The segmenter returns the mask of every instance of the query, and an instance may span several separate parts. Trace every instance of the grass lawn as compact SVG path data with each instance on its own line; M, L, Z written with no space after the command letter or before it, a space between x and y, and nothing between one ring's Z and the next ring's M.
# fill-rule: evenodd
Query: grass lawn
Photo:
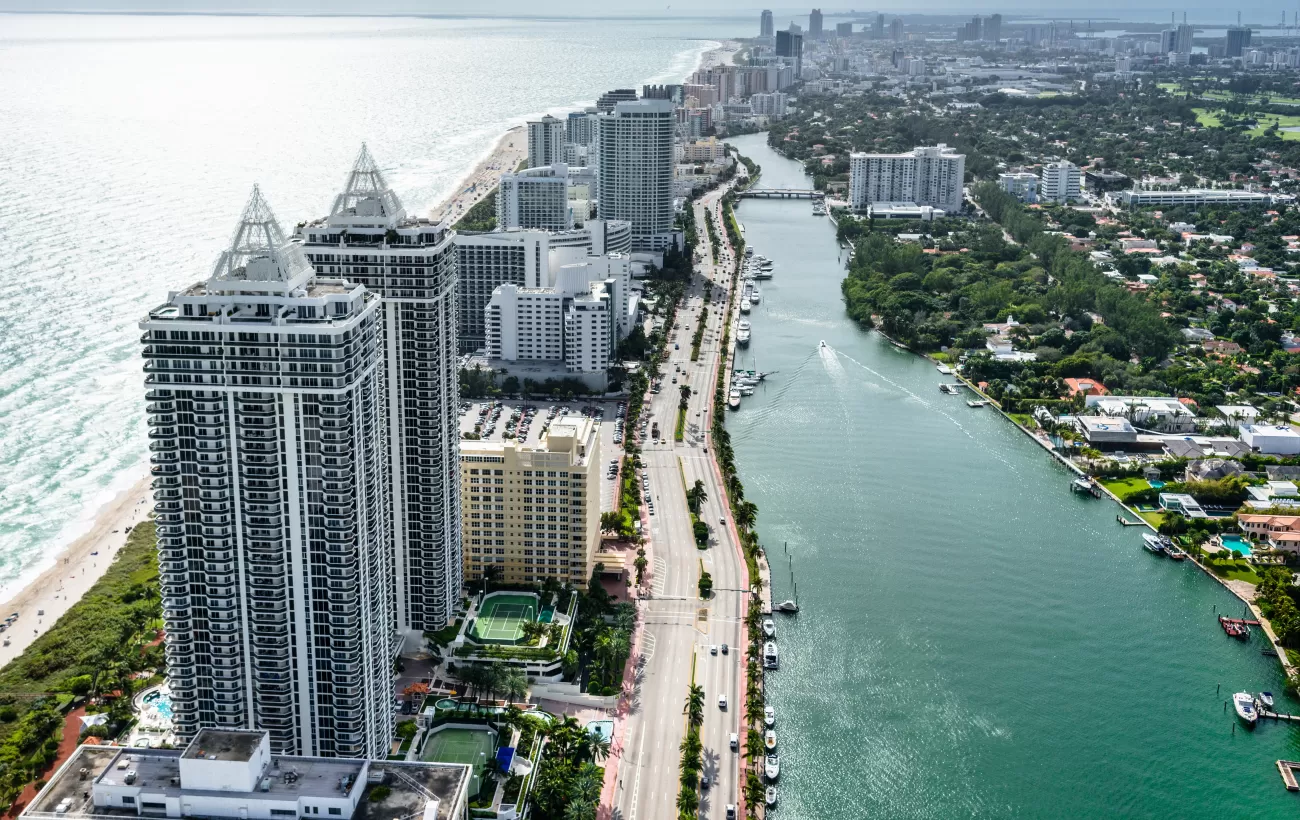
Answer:
M1137 512L1137 515L1149 523L1158 530L1165 518L1165 513L1161 512Z
M1148 490L1150 486L1146 480L1136 476L1130 476L1125 478L1111 479L1100 479L1101 484L1121 499L1132 493Z
M1300 116L1267 114L1257 117L1257 127L1246 132L1253 137L1262 136L1268 127L1275 124L1280 128L1295 127L1300 127ZM1285 140L1300 140L1300 132L1280 131L1279 136Z
M1015 422L1031 430L1037 429L1037 425L1030 414L1012 413L1006 414Z
M1198 126L1207 127L1221 127L1222 123L1219 116L1219 112L1201 108L1194 108L1193 110L1197 117Z
M1243 581L1258 585L1262 579L1254 570L1253 566L1245 561L1210 561L1208 565L1219 577L1229 580L1236 580Z

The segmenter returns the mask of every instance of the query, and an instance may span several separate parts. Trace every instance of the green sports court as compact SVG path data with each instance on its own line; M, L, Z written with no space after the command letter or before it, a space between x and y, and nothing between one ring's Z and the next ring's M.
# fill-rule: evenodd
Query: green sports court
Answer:
M484 597L470 635L481 643L504 644L515 644L523 640L523 624L536 620L539 600L536 595L524 593L506 593L494 592Z
M477 795L480 788L482 770L487 761L495 755L495 733L489 729L453 728L449 727L437 731L429 737L425 744L421 757L424 762L436 762L470 764L473 768L470 786L470 795Z

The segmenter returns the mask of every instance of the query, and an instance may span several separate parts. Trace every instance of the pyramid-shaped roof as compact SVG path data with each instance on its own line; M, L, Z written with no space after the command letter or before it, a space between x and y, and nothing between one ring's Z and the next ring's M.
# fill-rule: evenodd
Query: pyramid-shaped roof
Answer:
M233 235L230 246L220 256L214 269L212 279L213 283L236 282L254 282L300 284L298 280L314 272L298 244L287 239L258 186L254 185L251 195Z
M336 197L331 212L330 223L364 221L392 226L404 219L406 215L400 200L388 185L380 169L364 143L348 177L343 191Z

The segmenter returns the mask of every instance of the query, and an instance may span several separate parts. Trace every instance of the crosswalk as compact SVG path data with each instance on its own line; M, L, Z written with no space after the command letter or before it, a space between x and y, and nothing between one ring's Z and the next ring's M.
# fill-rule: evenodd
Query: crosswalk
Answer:
M654 575L652 588L653 592L656 597L662 596L666 590L667 565L665 559L657 556L654 560Z

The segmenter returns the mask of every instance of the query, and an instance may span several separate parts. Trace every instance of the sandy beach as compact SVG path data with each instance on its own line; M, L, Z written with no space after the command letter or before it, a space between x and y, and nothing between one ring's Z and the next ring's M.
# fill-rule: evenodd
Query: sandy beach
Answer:
M98 511L90 530L54 556L55 564L1 603L0 610L4 616L16 612L20 617L4 634L0 652L0 667L14 659L83 596L103 574L126 541L128 529L147 518L152 509L149 474L142 470L142 475L130 488L120 493Z
M459 181L452 195L431 210L431 218L437 222L447 218L454 224L471 208L495 189L502 174L514 171L528 156L526 127L516 126L507 131L498 141L490 153L474 167L472 171Z

